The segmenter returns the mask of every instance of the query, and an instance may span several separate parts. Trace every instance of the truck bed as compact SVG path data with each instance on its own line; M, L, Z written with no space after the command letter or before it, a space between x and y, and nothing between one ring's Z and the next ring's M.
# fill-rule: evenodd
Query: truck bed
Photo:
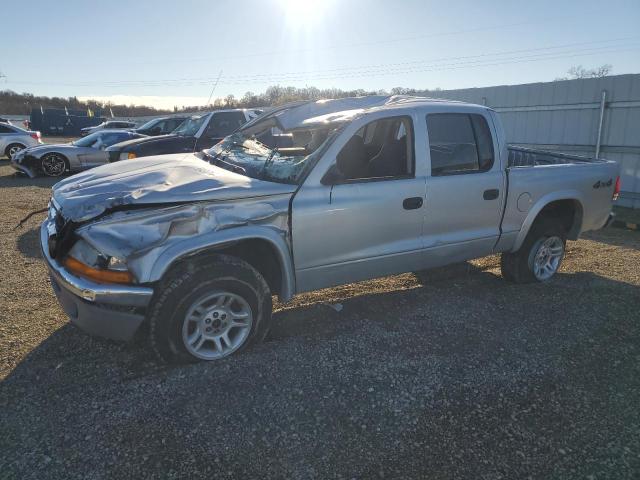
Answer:
M567 154L556 152L512 146L508 147L508 167L529 167L547 165L577 164L594 163L606 163L606 160L602 160L583 156Z
M540 208L550 202L566 199L577 202L580 213L580 232L601 228L607 220L611 209L611 199L619 168L613 161L514 146L509 146L508 151L507 186L508 193L502 225L503 236L508 238L510 232L520 231L523 226L528 227L527 222L533 219ZM505 245L509 243L505 238Z

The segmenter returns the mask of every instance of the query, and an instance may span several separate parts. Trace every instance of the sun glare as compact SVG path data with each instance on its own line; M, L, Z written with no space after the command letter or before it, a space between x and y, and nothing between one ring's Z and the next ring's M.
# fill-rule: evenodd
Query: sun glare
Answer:
M325 14L332 0L279 0L283 12L288 22L294 24L301 26L306 25L308 26L319 22Z

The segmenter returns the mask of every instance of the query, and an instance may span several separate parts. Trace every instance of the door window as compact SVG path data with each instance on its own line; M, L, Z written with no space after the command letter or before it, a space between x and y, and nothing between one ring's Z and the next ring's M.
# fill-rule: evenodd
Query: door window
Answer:
M222 138L232 133L246 122L244 112L220 112L214 114L208 126L205 136L212 138Z
M343 181L374 180L412 177L414 173L413 129L411 119L403 116L377 120L362 127L345 145L337 156L335 168L337 172L338 179Z
M185 119L179 118L177 119L171 119L167 120L167 124L166 131L167 133L171 132L177 128L184 120Z
M437 176L484 172L490 170L493 165L494 159L493 145L491 133L486 121L482 115L472 114L427 114L427 124L431 161L431 176Z
M0 134L7 133L15 133L15 131L11 128L7 126L1 125L0 126Z

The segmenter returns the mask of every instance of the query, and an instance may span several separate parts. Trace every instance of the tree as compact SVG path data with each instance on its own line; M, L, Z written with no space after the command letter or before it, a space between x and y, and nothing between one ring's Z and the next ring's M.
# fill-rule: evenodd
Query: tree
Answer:
M601 78L606 76L611 73L612 69L613 68L611 64L604 64L602 66L590 69L586 69L581 65L571 67L567 72L568 76L556 78L556 81L576 79L595 78Z
M235 107L236 103L235 96L232 94L230 94L225 97L225 105L227 108L231 108Z

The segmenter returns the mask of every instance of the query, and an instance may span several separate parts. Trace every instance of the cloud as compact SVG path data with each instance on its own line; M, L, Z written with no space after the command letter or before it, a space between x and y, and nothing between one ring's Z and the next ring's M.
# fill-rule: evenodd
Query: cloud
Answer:
M133 104L141 106L148 106L165 109L173 109L174 106L180 107L185 106L197 106L204 105L208 97L172 96L143 96L121 95L97 96L89 95L87 96L78 96L79 100L83 101L90 100L94 100L100 102L110 102L114 104L123 104L128 105Z

